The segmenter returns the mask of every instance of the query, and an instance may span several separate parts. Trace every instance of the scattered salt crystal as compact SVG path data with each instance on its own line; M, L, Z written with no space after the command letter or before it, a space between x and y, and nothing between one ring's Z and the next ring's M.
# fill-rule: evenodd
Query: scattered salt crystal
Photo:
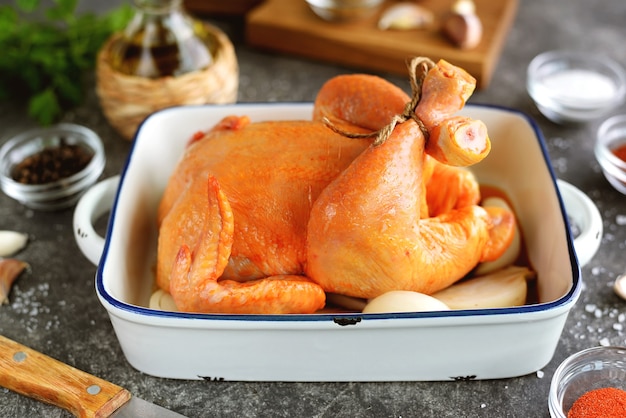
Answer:
M482 408L485 408L486 406L487 405L483 403L479 406Z
M623 325L619 323L615 323L614 325L613 323L613 329L618 331L622 331L623 329Z
M616 219L616 224L619 225L626 225L626 215L620 215L622 214L618 215L617 215L615 219Z
M538 370L536 373L537 377L541 379L542 378L544 377L544 372L542 370Z
M596 276L602 273L602 271L601 267L593 267L591 270L592 275Z
M595 304L588 304L586 305L585 306L585 311L590 313L595 311L597 308Z
M624 313L620 313L617 318L620 323L625 321L626 319L626 314Z
M551 144L556 147L562 149L568 149L570 146L570 141L561 137L553 137L555 138L551 138Z
M600 339L599 344L602 346L610 346L611 344L607 337Z
M594 312L594 316L597 318L601 318L602 316L602 311L600 309L596 309Z
M552 161L552 165L555 170L561 173L565 173L568 171L567 168L567 162L568 162L566 158L557 158Z

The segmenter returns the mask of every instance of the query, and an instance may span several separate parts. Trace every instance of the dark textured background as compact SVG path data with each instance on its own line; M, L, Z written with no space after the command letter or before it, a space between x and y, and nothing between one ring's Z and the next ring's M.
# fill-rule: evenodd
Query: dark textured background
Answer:
M592 152L597 122L574 128L567 128L550 123L536 111L525 90L526 66L536 54L549 49L571 49L606 53L626 65L625 29L626 3L622 0L560 0L542 1L520 0L519 11L490 85L487 90L476 92L469 102L495 104L520 109L536 119L545 137L556 174L584 191L597 203L604 220L605 234L598 254L583 270L585 285L582 296L569 317L552 362L538 373L518 378L492 381L391 383L252 383L167 380L144 375L133 369L125 360L106 313L97 299L94 289L95 268L80 253L72 236L72 210L50 213L29 210L0 193L0 228L27 232L32 241L18 257L31 263L32 271L21 278L14 287L9 305L0 306L0 333L67 363L125 387L138 396L191 417L459 417L548 417L547 402L549 384L554 370L563 359L576 351L603 343L626 346L626 337L621 329L626 311L626 303L615 296L611 288L613 279L626 268L624 253L626 244L626 198L613 190L603 178ZM252 50L244 45L242 23L230 18L226 20L209 19L226 31L235 44L240 67L239 102L311 101L323 82L335 75L355 70ZM104 140L108 160L103 178L120 173L129 145L116 134L103 117L92 88L84 105L68 113L63 119L93 128ZM67 413L0 388L0 417L67 417ZM21 104L0 103L0 144L12 135L35 125ZM106 9L120 2L82 1L81 9ZM381 75L408 90L408 82L402 77Z

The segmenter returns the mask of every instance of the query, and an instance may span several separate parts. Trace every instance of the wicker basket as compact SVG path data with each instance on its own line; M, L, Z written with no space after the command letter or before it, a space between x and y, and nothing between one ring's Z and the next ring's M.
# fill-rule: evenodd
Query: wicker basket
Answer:
M237 59L234 48L228 37L217 28L207 24L207 29L215 34L218 44L217 52L213 64L203 70L189 73L176 77L169 76L155 79L127 75L114 70L109 63L110 47L121 34L113 35L102 48L98 55L96 71L96 91L104 114L112 126L127 140L131 140L134 136L139 124L153 112L170 106L192 104L219 104L234 103L237 99L239 74Z

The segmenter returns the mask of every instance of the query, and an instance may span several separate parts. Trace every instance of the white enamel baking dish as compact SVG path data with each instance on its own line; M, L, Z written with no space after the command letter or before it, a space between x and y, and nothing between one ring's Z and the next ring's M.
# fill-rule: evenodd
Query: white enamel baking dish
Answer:
M268 120L311 119L312 104L250 104L169 108L151 115L139 129L122 175L94 186L78 204L75 214L75 237L85 255L98 265L96 276L97 295L107 311L126 358L133 367L144 373L165 378L253 381L416 381L507 378L532 373L544 367L552 358L569 312L579 296L581 288L580 270L564 207L541 135L534 123L521 113L501 108L468 105L462 113L486 122L492 142L491 154L473 169L480 182L496 186L506 191L518 215L529 258L538 276L537 290L539 303L520 307L496 309L392 314L333 314L261 316L241 315L189 314L147 309L154 282L153 272L157 237L155 214L160 197L188 139L195 132L207 129L227 114L249 115L253 121ZM98 238L91 228L91 222L112 206L106 239Z

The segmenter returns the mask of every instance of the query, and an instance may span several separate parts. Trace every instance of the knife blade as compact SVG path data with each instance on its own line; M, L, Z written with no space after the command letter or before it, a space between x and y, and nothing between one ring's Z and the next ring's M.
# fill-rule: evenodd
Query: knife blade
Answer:
M34 399L66 409L78 417L148 417L179 418L184 416L131 395L128 390L54 359L0 335L0 386Z

